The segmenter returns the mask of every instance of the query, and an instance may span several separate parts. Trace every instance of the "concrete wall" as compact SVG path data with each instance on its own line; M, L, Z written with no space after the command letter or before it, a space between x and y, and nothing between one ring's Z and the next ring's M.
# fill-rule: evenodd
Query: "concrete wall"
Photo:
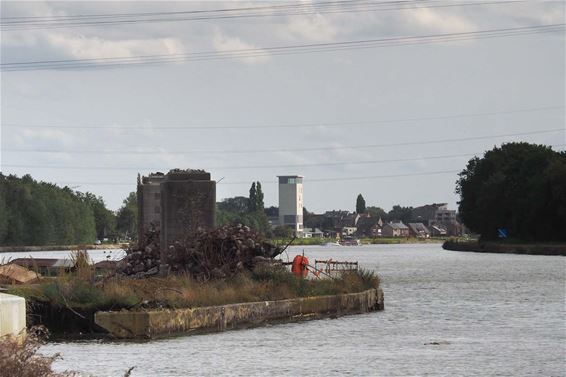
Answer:
M17 296L0 293L0 338L7 336L22 337L25 335L26 321L26 306L25 299Z
M138 193L138 214L139 228L138 232L140 237L150 228L151 222L159 228L161 220L161 193L160 184L164 179L164 175L151 175L148 177L142 177L142 184Z
M216 185L215 181L210 181L210 173L196 173L176 174L168 173L165 180L161 185L161 248L164 250L175 241L190 232L195 230L199 227L208 228L213 228L215 224L216 194Z
M322 296L273 301L233 304L220 306L171 310L137 311L99 312L95 313L95 323L105 329L114 336L120 338L150 338L183 333L187 334L222 331L238 328L257 326L265 323L284 322L315 319L330 316L362 313L384 309L383 293L381 289L371 289L363 292L331 296Z

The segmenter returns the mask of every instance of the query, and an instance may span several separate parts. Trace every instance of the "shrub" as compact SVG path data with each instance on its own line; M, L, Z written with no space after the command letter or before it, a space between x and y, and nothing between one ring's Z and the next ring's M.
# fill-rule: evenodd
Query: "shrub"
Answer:
M43 327L35 327L30 329L22 344L12 338L0 340L0 372L2 376L9 377L32 377L43 376L47 377L68 376L76 376L77 374L73 372L56 373L52 371L52 363L60 357L60 355L46 356L37 353L39 349L46 339L48 335L47 330Z

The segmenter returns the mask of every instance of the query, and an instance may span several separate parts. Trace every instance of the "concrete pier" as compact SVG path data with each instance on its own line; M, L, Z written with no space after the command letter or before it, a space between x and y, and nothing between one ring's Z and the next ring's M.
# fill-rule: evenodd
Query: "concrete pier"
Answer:
M26 322L26 304L24 298L12 295L0 293L0 339L2 338L11 336L17 338L22 338L25 336Z
M95 323L117 338L149 338L160 337L177 334L185 334L214 332L246 327L253 327L268 323L288 322L315 319L334 316L363 313L384 309L383 293L381 289L371 289L364 292L331 296L321 296L300 298L284 300L243 303L209 307L169 310L153 310L106 312L95 312Z

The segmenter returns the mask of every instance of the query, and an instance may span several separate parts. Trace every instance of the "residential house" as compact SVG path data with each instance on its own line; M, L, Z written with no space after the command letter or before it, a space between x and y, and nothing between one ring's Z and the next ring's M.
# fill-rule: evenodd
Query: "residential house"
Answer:
M318 228L304 228L304 238L322 238L324 237L324 233Z
M382 229L382 236L387 237L409 237L409 229L406 225L401 222L391 222L384 224L384 225Z
M381 218L372 217L368 215L367 216L363 216L358 220L357 227L356 235L359 237L371 237L373 238L381 236L381 230L383 226L383 222Z
M351 236L355 234L357 229L357 227L352 227L346 226L341 228L341 233L339 233L343 236Z
M414 237L421 238L430 238L430 232L428 228L422 223L408 223L407 225L409 229L409 235Z
M431 236L436 237L443 237L448 235L448 232L445 226L441 224L434 224L429 227L430 228Z

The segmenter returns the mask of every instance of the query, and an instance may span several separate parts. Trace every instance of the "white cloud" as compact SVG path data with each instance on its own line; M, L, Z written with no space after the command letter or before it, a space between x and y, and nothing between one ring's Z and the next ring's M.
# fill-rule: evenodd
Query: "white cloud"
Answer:
M447 12L441 12L426 8L417 9L407 12L407 16L408 22L415 23L420 26L425 28L429 31L433 32L452 33L472 31L476 29L476 25L464 17L452 14L448 14Z
M53 47L62 51L67 55L80 59L107 58L122 57L130 57L144 55L173 54L179 54L184 52L183 44L179 39L173 38L158 38L115 40L110 40L97 37L74 36L62 33L50 33L46 35L47 42Z
M230 37L224 36L220 29L216 27L213 40L213 45L216 51L223 52L238 50L258 49L255 45L242 41L239 37ZM265 62L269 60L269 54L264 50L259 49L257 53L254 51L252 56L245 57L235 59L245 63L250 64L256 64Z
M313 14L315 15L301 16L295 16L291 17L287 25L287 30L295 36L315 41L328 41L334 39L338 33L337 27L331 22L330 18L320 14Z

